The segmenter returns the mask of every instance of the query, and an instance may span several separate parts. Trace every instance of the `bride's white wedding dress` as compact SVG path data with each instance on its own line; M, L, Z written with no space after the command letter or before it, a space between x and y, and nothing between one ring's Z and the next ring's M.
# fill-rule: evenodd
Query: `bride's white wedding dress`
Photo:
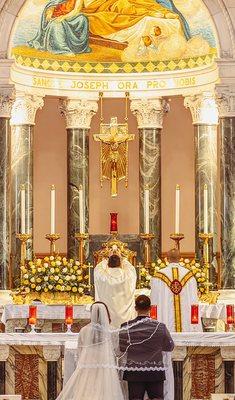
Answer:
M124 398L118 373L116 360L109 330L109 319L106 307L102 304L96 303L92 306L91 315L91 323L80 330L78 342L78 363L75 371L56 400L111 400L124 400Z

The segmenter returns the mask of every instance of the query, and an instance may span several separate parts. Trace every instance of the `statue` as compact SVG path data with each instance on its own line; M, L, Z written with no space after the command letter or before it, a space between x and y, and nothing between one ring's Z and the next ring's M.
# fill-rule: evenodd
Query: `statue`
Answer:
M121 124L117 124L117 117L112 117L110 124L101 124L100 127L101 129L99 134L94 134L93 136L95 141L99 141L101 144L101 153L100 157L101 169L101 174L100 179L102 188L102 183L104 179L111 180L111 196L113 197L117 196L118 190L118 182L125 179L126 188L128 183L128 142L134 139L135 135L128 133L128 123Z

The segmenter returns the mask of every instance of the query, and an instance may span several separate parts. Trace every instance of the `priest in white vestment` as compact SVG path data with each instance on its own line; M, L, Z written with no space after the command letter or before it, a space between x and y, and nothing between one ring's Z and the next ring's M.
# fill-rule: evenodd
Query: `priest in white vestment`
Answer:
M158 317L159 322L164 322L170 332L178 332L203 331L200 319L198 325L191 325L191 305L198 304L198 294L197 283L193 273L186 268L180 265L179 261L180 259L180 252L176 249L169 250L168 257L169 264L167 267L156 273L151 282L151 303L157 305Z
M109 259L105 259L96 266L94 272L95 296L95 301L100 301L106 304L109 310L111 318L111 324L113 328L118 328L125 322L135 318L136 314L135 307L135 297L136 281L137 277L135 268L126 258L122 258L119 254L115 254L117 250L114 250L114 254L110 255Z

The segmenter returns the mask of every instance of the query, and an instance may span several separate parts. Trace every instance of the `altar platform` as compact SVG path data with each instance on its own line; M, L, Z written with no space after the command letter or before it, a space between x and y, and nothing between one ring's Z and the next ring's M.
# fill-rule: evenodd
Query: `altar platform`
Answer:
M21 394L23 399L46 400L54 400L62 389L64 374L71 360L69 354L76 353L78 334L48 333L34 334L6 333L0 335L0 394ZM212 333L173 333L172 335L176 346L173 355L175 382L175 400L188 400L211 399L211 393L234 393L235 333L224 333L220 332Z

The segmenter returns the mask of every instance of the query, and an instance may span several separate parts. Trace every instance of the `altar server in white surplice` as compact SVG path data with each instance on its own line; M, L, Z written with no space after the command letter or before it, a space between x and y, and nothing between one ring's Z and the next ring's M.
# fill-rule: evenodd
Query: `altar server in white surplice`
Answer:
M117 254L112 254L109 259L105 259L96 266L94 272L95 294L95 300L100 301L106 304L109 310L111 318L111 323L112 327L119 328L121 324L136 317L135 304L136 274L135 268L126 258L122 258Z
M151 303L157 305L158 317L159 322L164 322L170 332L179 332L202 331L200 317L198 325L191 325L191 304L198 304L198 296L197 283L193 273L179 264L180 254L176 248L169 251L168 256L169 265L156 274L155 275L151 282Z

